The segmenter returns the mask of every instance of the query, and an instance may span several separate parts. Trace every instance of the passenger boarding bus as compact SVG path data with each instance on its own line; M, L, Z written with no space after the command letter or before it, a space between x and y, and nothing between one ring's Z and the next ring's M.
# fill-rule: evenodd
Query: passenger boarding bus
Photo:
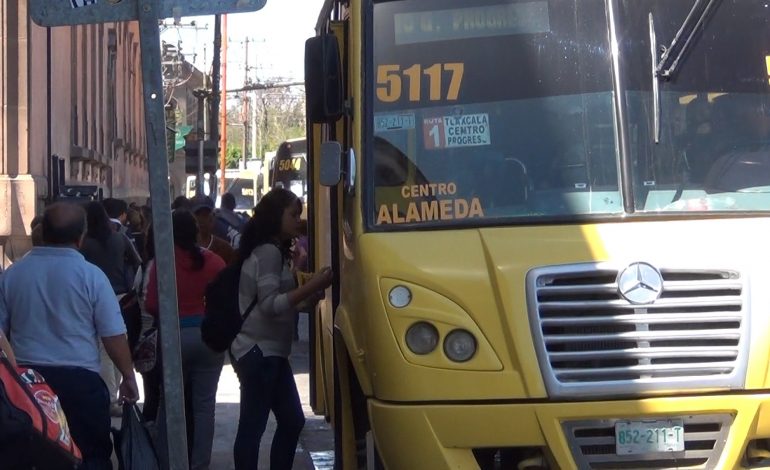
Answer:
M765 0L348 0L328 0L318 21L318 37L307 42L306 80L309 121L310 223L314 268L331 265L338 277L313 316L312 405L332 420L336 440L338 468L437 469L715 469L770 468L770 156L770 16Z

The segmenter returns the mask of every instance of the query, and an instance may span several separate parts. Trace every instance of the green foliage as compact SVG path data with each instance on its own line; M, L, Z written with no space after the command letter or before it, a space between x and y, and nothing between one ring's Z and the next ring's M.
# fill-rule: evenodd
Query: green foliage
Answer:
M228 139L227 153L226 158L226 168L239 168L239 162L242 157L241 153L242 153L241 147L231 143L230 144Z

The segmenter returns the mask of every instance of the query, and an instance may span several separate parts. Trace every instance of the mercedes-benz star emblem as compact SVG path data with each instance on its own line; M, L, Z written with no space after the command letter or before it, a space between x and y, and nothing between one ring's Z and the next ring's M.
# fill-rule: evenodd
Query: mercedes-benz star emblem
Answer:
M627 300L631 303L640 305L654 303L660 296L663 289L663 281L662 276L658 270L650 264L642 262L637 262L631 264L619 274L617 281L619 293Z

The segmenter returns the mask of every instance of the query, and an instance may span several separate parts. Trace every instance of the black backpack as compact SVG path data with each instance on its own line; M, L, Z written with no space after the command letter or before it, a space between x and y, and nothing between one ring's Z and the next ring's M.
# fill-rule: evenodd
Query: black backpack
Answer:
M226 267L208 284L205 294L205 303L204 316L201 326L201 337L204 343L212 350L216 352L224 352L228 349L240 331L243 323L258 302L256 296L242 316L239 307L239 285L242 263L235 263Z

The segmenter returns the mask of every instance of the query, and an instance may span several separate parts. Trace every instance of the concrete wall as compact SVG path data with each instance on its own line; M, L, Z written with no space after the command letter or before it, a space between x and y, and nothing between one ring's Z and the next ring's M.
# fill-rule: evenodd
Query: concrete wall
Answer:
M34 216L40 213L49 198L49 157L56 154L65 160L65 184L97 185L103 189L105 197L111 196L143 203L148 195L148 182L138 25L134 23L118 23L45 29L32 23L27 16L27 0L0 0L0 71L3 107L0 111L0 265L6 265L23 255L30 248L29 225Z

